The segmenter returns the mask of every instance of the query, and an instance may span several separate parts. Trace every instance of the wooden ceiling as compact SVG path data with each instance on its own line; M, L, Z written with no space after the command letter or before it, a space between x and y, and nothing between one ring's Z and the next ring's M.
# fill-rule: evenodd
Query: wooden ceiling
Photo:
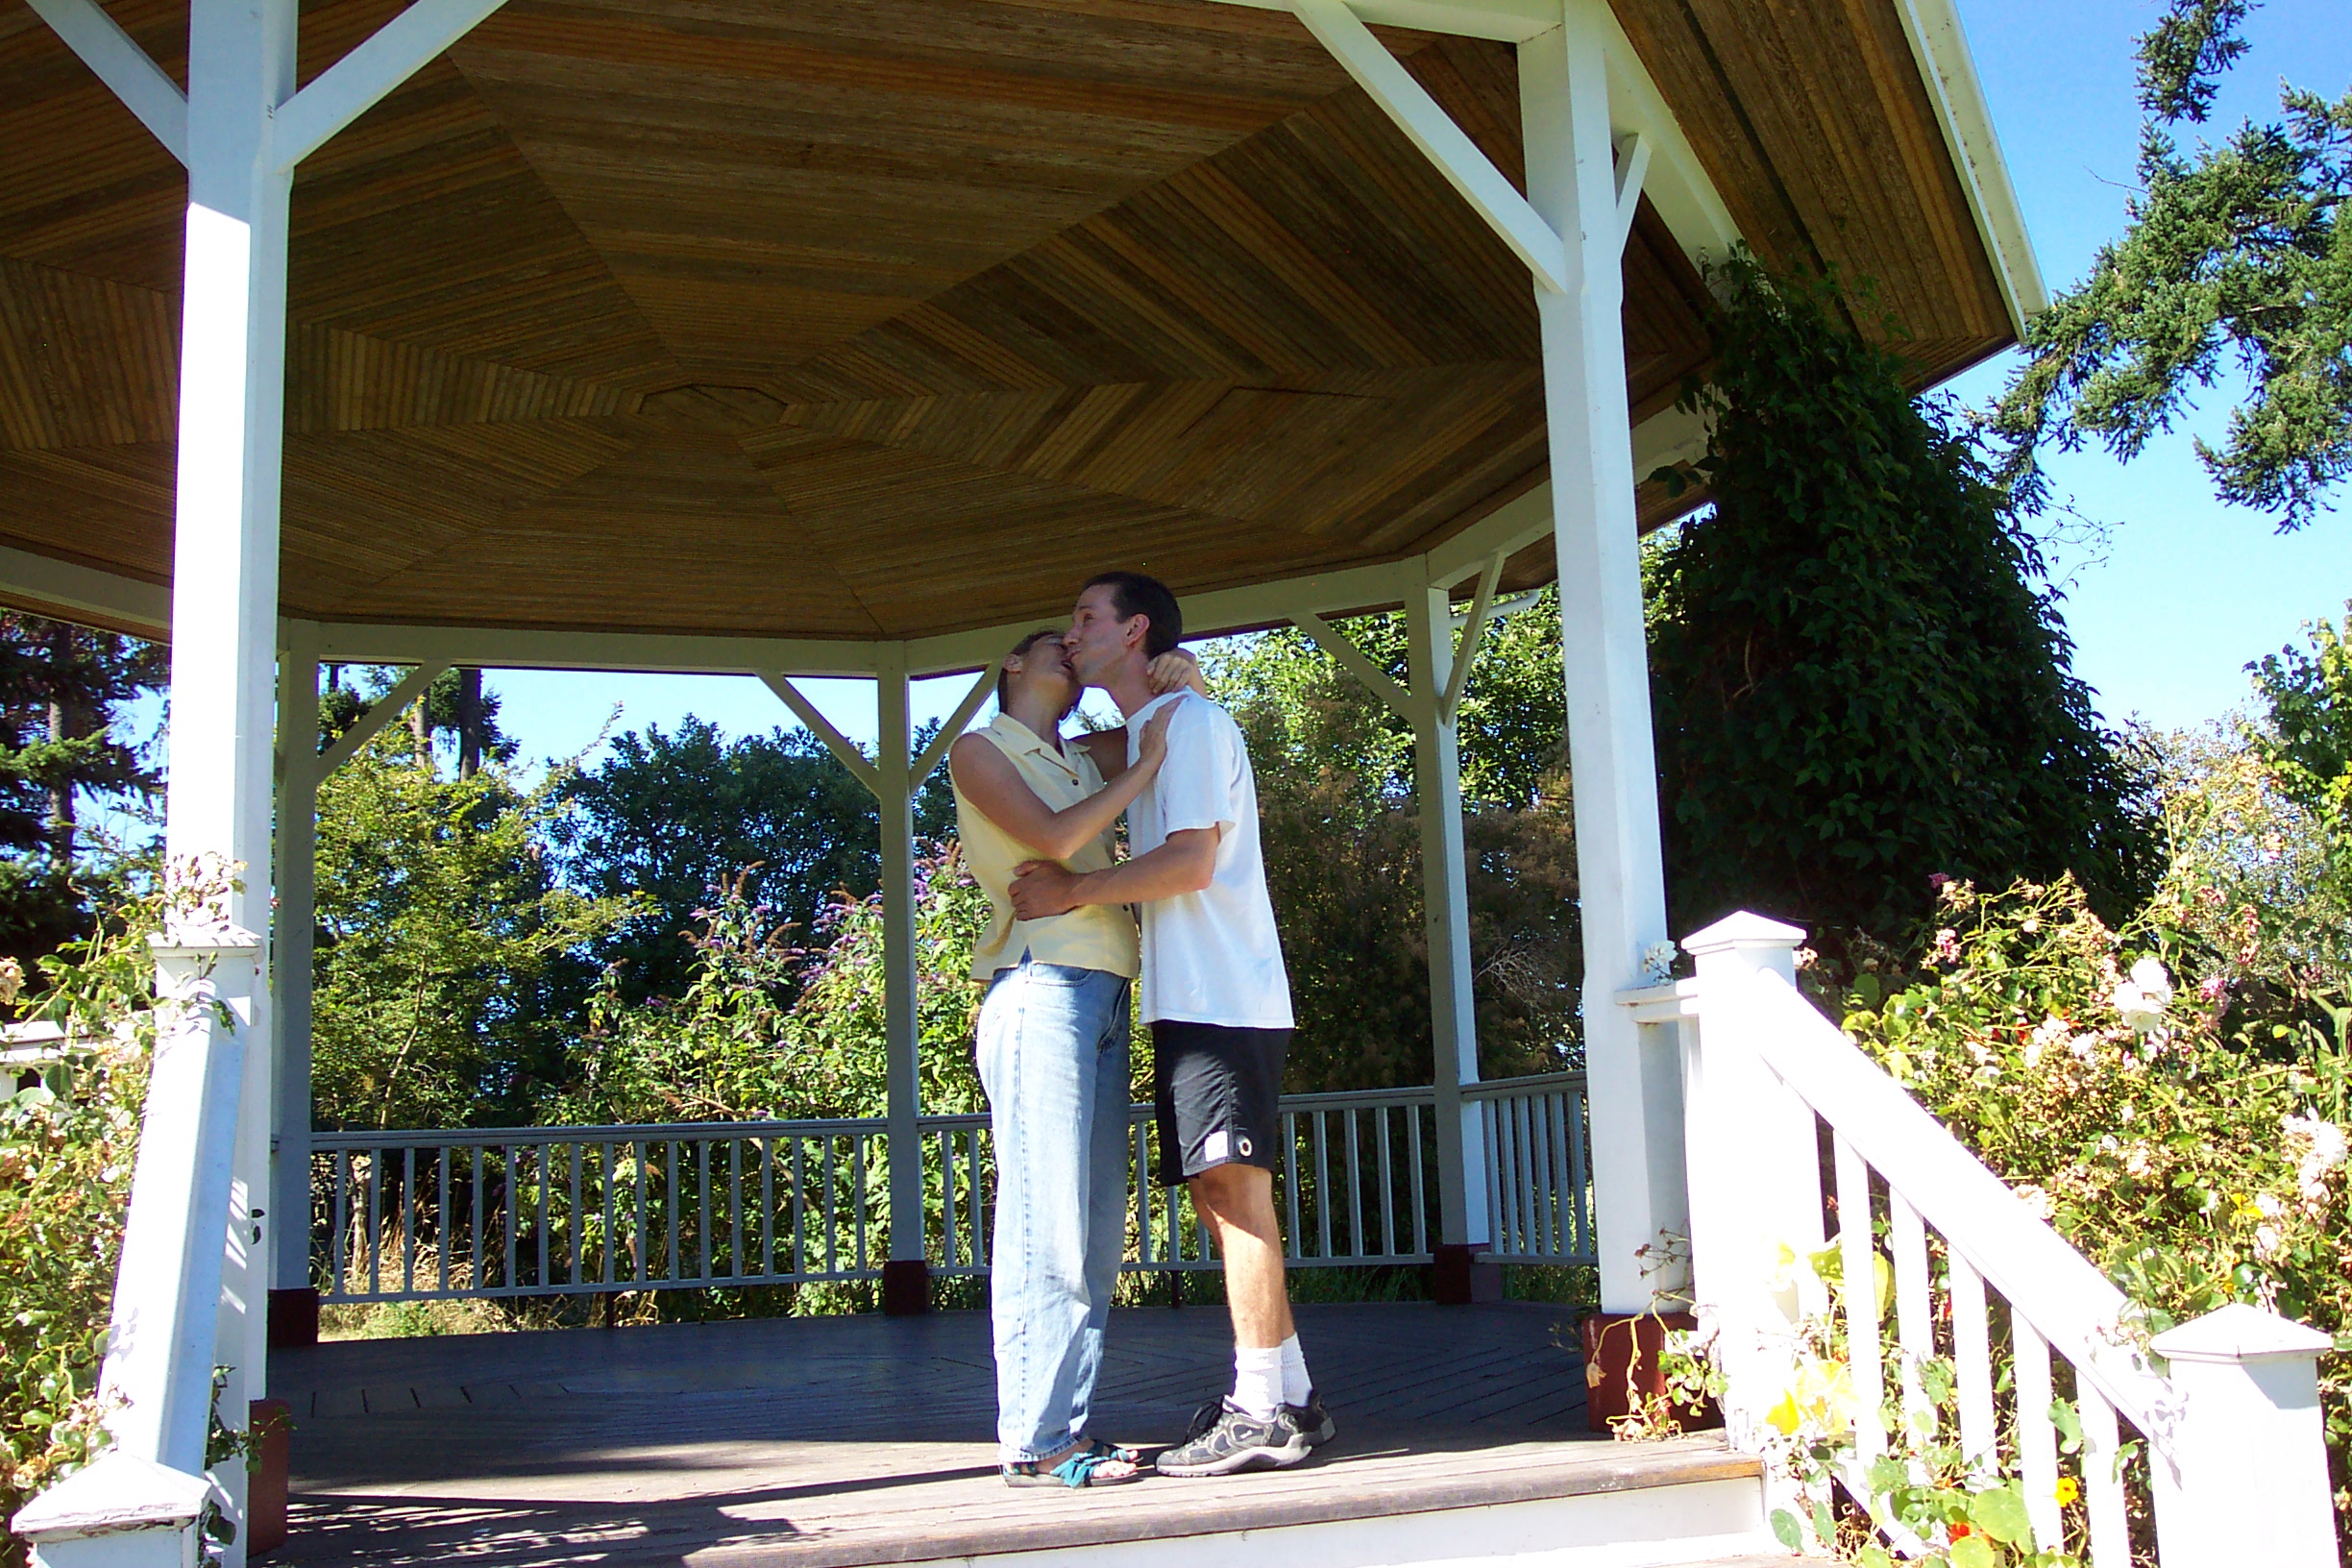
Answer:
M1191 591L1425 551L1545 476L1533 301L1524 269L1289 15L1188 0L515 0L303 166L294 196L282 589L286 613L323 620L894 639L1060 612L1076 576L1109 564L1140 565ZM159 582L169 575L183 171L18 0L0 0L0 542ZM1889 0L1618 0L1617 12L1749 240L1770 262L1826 262L1875 282L1924 378L1948 373L2010 340L1999 290ZM1705 360L1699 281L1646 206L1626 257L1628 387L1640 418ZM1392 51L1514 182L1522 162L1510 45L1384 31ZM302 15L305 80L394 14L399 0L325 0ZM186 0L107 0L116 20L183 81Z

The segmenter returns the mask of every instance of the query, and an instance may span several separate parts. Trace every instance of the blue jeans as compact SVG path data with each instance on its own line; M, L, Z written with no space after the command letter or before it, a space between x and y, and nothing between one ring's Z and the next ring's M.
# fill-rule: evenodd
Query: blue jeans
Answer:
M1005 1461L1042 1458L1084 1435L1124 1240L1130 1090L1128 981L1111 972L1037 963L1024 955L1019 965L996 972L981 1010L977 1063L991 1107L998 1185L992 1254L992 1307L998 1386L1000 1451Z

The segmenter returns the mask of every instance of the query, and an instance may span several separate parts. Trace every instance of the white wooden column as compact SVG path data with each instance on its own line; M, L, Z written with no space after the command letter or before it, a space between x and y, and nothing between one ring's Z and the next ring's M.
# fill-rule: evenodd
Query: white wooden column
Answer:
M1667 937L1622 328L1622 243L1626 226L1618 191L1603 51L1608 22L1604 0L1567 0L1565 26L1518 46L1529 201L1566 243L1567 290L1536 289L1543 355L1585 964L1583 1001L1603 1309L1637 1312L1652 1305L1638 1252L1665 1232L1686 1233L1687 1219L1674 1200L1682 1188L1678 1069L1669 1050L1645 1050L1640 1029L1613 996L1639 982L1642 953Z
M1441 698L1451 685L1455 658L1453 613L1448 590L1423 587L1408 596L1409 721L1413 726L1431 993L1442 1244L1482 1249L1491 1237L1484 1141L1478 1106L1461 1098L1460 1087L1477 1083L1480 1077L1469 936L1457 725L1454 710Z
M279 797L275 887L277 891L271 943L275 1045L270 1228L275 1237L271 1282L273 1317L299 1318L308 1333L296 1337L315 1339L316 1298L309 1275L310 1139L313 1123L311 1078L311 987L315 919L317 796L323 775L319 755L319 663L306 644L285 649L280 666Z
M891 1234L891 1254L885 1277L885 1310L902 1312L922 1311L928 1299L919 1111L918 981L914 897L910 689L903 645L888 645L877 672L877 771L883 905Z

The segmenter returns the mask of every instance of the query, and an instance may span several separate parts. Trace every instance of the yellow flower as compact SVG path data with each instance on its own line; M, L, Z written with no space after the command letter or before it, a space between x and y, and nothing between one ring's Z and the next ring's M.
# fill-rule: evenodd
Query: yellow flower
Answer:
M2080 1496L2080 1489L2076 1481L2070 1477L2060 1477L2056 1482L2054 1492L2054 1499L2062 1507L2073 1503Z

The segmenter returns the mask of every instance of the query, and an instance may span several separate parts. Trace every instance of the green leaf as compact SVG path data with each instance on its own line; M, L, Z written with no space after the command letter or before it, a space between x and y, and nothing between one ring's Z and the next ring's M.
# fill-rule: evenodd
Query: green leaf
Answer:
M1771 1527L1775 1537L1788 1552L1801 1551L1803 1543L1802 1528L1797 1516L1786 1509L1775 1509L1771 1517Z
M1998 1548L1983 1535L1972 1534L1950 1543L1949 1557L1953 1568L1999 1568L2001 1554Z
M1979 1530L2002 1542L2013 1546L2030 1543L2031 1528L2022 1493L2015 1485L2004 1485L1973 1494L1969 1505L1970 1522Z

